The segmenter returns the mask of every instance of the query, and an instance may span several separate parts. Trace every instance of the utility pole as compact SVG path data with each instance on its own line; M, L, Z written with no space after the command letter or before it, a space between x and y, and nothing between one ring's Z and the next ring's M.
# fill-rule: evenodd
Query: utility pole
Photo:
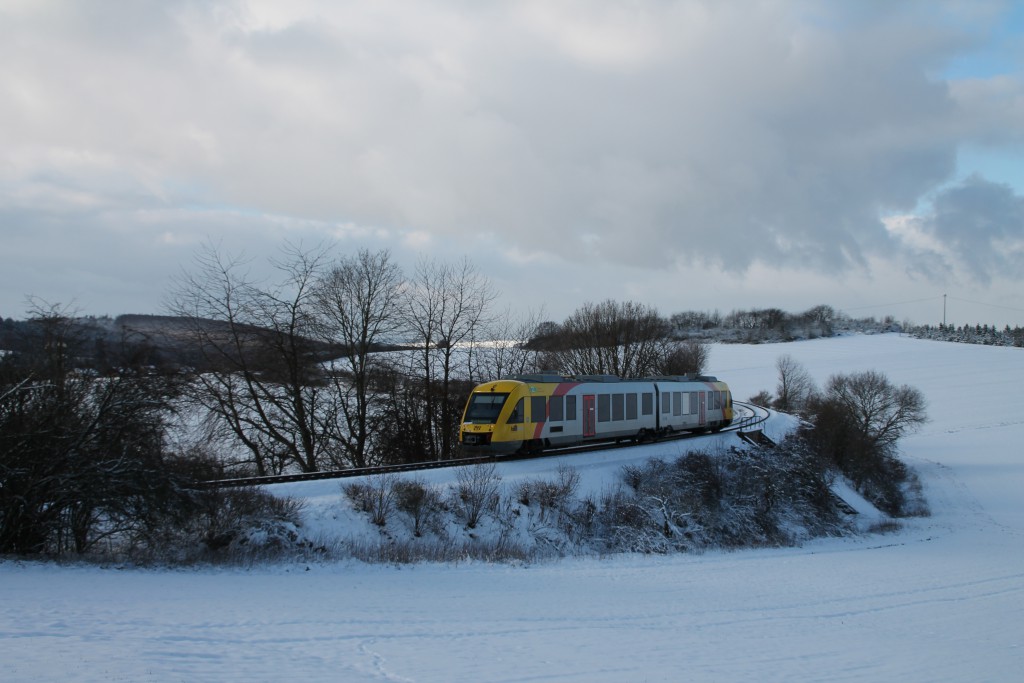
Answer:
M943 296L943 328L945 328L946 324L946 300L947 296L945 293Z

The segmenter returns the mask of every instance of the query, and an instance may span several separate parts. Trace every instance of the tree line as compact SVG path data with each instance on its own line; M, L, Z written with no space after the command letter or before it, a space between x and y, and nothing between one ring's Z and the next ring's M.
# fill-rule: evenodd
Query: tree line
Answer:
M936 326L924 325L912 328L910 332L917 338L954 342L998 346L1024 347L1024 328L1015 325L1012 329L1008 323L1002 329L986 324L964 325L940 324Z

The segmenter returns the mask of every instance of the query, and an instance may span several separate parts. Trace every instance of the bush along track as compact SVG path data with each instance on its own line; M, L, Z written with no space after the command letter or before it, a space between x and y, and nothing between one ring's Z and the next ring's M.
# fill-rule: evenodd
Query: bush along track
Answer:
M380 534L367 533L349 544L345 552L365 561L408 562L424 560L456 561L471 558L499 561L525 561L577 555L599 555L633 552L661 554L756 547L797 545L811 538L857 533L850 511L832 492L831 483L838 473L827 461L814 453L800 436L794 435L773 446L756 445L713 452L693 450L673 460L654 459L621 468L617 483L598 495L580 490L578 471L565 464L551 475L504 486L493 464L463 467L456 481L431 487L419 480L407 481L390 474L343 487L348 504L371 521Z

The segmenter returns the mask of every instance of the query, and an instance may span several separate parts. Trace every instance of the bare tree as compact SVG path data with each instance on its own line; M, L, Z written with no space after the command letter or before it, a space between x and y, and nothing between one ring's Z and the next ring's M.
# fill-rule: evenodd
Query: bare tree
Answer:
M813 452L820 454L850 478L859 491L880 508L891 514L902 514L906 498L902 485L908 478L907 468L897 458L897 440L926 421L925 402L921 392L909 386L894 386L882 373L867 371L850 375L838 375L831 377L822 396L812 398L809 404L812 426L803 433Z
M282 249L282 258L271 262L280 277L278 282L265 286L250 277L244 261L224 255L210 244L197 253L195 269L180 276L168 308L189 323L188 333L201 352L207 371L198 373L196 398L239 444L248 450L258 473L265 474L295 466L304 471L315 471L334 458L338 440L337 401L325 383L319 362L313 303L315 285L326 258L325 248L307 252L289 245Z
M562 372L569 374L608 374L623 377L643 376L657 371L669 348L667 324L653 308L633 302L620 303L608 300L599 304L586 304L569 316L561 326L557 350L553 352L554 360Z
M823 336L831 336L834 332L835 326L838 316L837 312L830 306L826 305L818 305L804 312L802 316L809 324L812 328L813 333Z
M826 388L827 398L839 404L851 418L859 433L871 444L882 451L890 452L901 437L927 421L925 400L921 391L907 385L895 386L881 373L874 371L866 371L850 375L836 375L830 378Z
M374 389L381 396L383 403L369 416L370 450L375 456L375 461L394 463L415 463L423 461L436 451L436 445L431 442L432 426L436 417L428 413L428 403L425 396L425 386L416 369L418 362L413 367L395 364L375 372Z
M780 411L789 412L801 412L815 389L813 380L807 370L789 354L784 354L776 360L776 368L778 372L778 383L776 391L777 396L774 402L774 407Z
M177 378L162 374L124 354L122 367L106 377L79 368L82 341L76 321L62 307L34 308L30 323L36 343L0 358L0 553L84 552L102 538L139 526L180 494L182 481L175 478L164 461L164 435Z
M543 317L543 308L539 311L530 311L522 316L517 316L507 308L502 314L497 315L484 332L487 338L481 343L472 356L471 375L470 379L475 382L531 372L536 370L537 352L529 347L530 340L534 337Z
M378 396L370 388L373 351L399 331L402 322L401 309L403 302L403 275L387 251L371 252L362 249L356 256L343 259L331 268L317 288L316 307L322 321L322 332L330 343L339 347L342 374L331 373L341 398L340 411L347 428L348 438L342 442L348 462L357 467L367 466L368 451L368 417Z
M427 454L432 459L451 456L457 427L452 398L456 354L461 344L473 340L496 294L489 280L465 259L455 264L447 264L424 259L417 266L406 301L406 319L408 328L416 338L429 415L428 439L432 452Z
M669 375L701 374L708 362L710 355L710 346L703 341L691 339L681 342L675 342L667 346L665 355L658 366L658 374Z

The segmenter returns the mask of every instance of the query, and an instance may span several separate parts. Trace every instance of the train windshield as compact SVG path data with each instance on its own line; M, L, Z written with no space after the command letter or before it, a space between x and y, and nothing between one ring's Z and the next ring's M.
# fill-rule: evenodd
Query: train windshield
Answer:
M474 393L471 397L466 413L465 422L483 424L494 424L508 396L508 393Z

